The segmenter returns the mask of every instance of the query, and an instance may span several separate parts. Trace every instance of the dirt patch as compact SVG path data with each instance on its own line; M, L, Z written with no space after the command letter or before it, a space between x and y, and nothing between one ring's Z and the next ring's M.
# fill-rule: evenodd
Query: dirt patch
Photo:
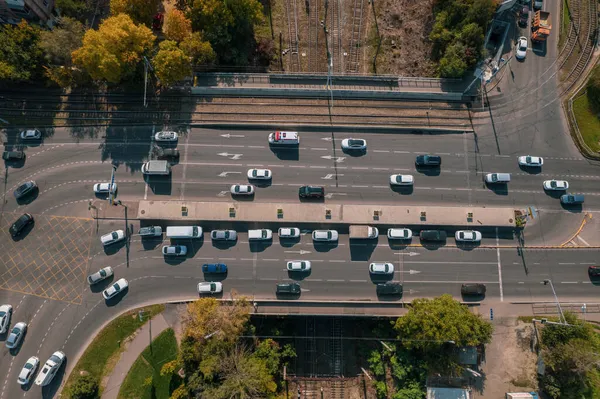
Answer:
M424 0L420 1L408 0L375 0L375 8L377 16L377 22L382 40L381 48L377 58L377 74L392 74L413 77L433 77L436 73L436 66L430 59L432 45L428 38L434 22L433 11L434 0Z
M506 392L527 392L537 390L536 362L537 358L533 345L534 331L532 324L523 322L516 319L506 319L495 325L495 330L490 344L486 346L485 360L481 367L483 378L476 380L475 398L496 398L503 397Z

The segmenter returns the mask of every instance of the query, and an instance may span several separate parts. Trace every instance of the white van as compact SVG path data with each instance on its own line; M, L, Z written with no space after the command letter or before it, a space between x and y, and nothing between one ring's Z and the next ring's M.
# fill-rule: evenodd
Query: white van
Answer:
M143 164L141 168L141 172L146 175L168 175L172 172L170 166L167 161L163 160L153 160L147 162Z
M269 229L256 229L252 230L248 230L248 239L251 240L268 240L272 239L272 231Z
M487 183L494 184L505 184L511 181L511 175L508 173L490 173L485 176L485 180Z
M202 237L203 231L200 226L168 226L166 232L167 238L175 238L175 239L179 238L183 239L190 238L198 238Z
M299 136L297 132L281 131L277 131L272 133L268 136L268 140L270 144L293 145L299 145Z

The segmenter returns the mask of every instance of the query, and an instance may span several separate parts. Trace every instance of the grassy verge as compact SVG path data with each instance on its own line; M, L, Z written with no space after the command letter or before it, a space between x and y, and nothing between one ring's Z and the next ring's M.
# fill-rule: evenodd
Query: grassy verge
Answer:
M573 111L582 136L584 141L590 149L596 152L600 152L600 121L597 115L592 112L589 105L588 99L586 95L581 95L573 101Z
M128 373L120 389L118 399L135 398L145 399L160 398L168 398L171 393L171 386L175 387L180 384L172 384L173 374L162 376L160 374L161 369L164 364L176 359L178 350L176 338L172 329L167 329L152 341L152 347L148 346L137 359ZM174 378L179 378L176 374Z
M146 323L148 319L164 310L164 305L154 305L128 312L109 323L93 340L77 363L75 367L69 376L65 388L69 387L77 376L84 372L97 379L100 385L102 378L111 373L120 355L124 348L121 344L138 329ZM142 321L139 320L137 312L143 310L145 316Z
M567 0L562 0L562 9L563 9L561 22L559 34L559 49L563 47L564 42L568 36L569 26L571 20L571 16L569 10Z

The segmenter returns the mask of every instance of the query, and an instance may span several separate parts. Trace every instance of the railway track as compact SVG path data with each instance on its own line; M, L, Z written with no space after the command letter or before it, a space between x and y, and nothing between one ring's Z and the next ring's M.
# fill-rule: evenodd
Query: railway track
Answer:
M286 13L288 29L288 40L289 46L288 51L290 55L289 60L289 72L301 72L299 53L298 48L298 18L297 13L296 0L285 0Z
M360 66L360 55L361 41L364 0L354 0L352 23L352 32L350 40L348 60L346 63L347 73L358 73Z
M309 0L309 24L308 29L309 33L308 52L308 68L309 72L323 72L320 70L319 55L319 33L320 29L319 12L319 0Z
M328 16L330 17L329 28L329 39L330 53L332 61L332 72L340 74L343 73L342 45L341 15L340 0L328 0Z

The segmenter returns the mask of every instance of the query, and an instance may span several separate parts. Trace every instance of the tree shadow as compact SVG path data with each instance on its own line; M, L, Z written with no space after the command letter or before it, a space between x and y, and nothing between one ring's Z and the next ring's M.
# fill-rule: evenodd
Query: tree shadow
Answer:
M269 144L269 148L273 153L279 160L298 161L299 159L299 146L287 146L275 145Z
M262 252L272 245L273 241L274 240L271 239L267 240L261 240L249 241L249 247L251 252L254 253Z
M367 261L371 258L372 254L377 247L378 239L363 240L359 239L350 239L349 242L350 252L352 261Z

